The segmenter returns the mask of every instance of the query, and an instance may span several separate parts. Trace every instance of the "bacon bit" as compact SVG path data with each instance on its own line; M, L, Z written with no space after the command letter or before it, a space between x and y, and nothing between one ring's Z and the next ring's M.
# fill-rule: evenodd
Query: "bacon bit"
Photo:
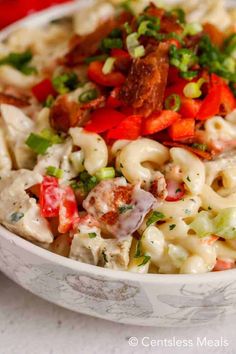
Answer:
M119 213L114 211L109 211L111 212L108 212L101 217L100 216L100 221L105 223L109 225L113 225L116 224L117 221L119 217Z
M116 208L124 204L130 204L132 200L133 186L129 185L131 186L120 186L116 187L113 193L114 193L114 203Z
M130 72L126 81L121 89L119 97L127 106L132 106L134 109L134 113L142 115L146 117L155 111L162 110L163 106L164 93L166 87L169 67L168 54L169 45L165 43L160 43L158 47L144 58L134 60Z
M217 27L210 23L205 23L203 26L203 30L210 38L212 43L219 47L221 47L223 44L225 37L224 33L217 28Z
M230 260L217 259L216 263L213 269L213 271L222 271L231 269L235 268L235 262L233 260L229 259Z
M177 16L169 14L168 15L166 14L164 9L156 7L152 2L145 12L148 15L156 17L160 19L160 26L161 24L160 32L165 33L169 33L173 32L178 34L182 34L183 30L182 26L178 23L178 19Z
M96 109L100 108L101 105L105 104L106 98L105 96L99 96L99 97L91 101L80 106L80 108L81 110Z
M83 112L81 112L80 105L75 102L67 100L69 99L65 96L60 96L52 107L50 114L50 121L51 125L55 130L60 131L67 132L71 126L72 128L82 121L83 117Z
M212 151L211 153L209 152L203 151L181 143L174 142L170 142L164 141L163 144L169 147L177 147L184 148L189 151L201 158L203 159L210 160L214 157L214 153Z
M19 108L20 108L24 107L29 106L29 102L25 99L19 98L9 94L1 93L0 94L0 104L7 104L15 106Z
M63 61L65 65L70 66L74 66L80 64L82 64L87 57L95 55L101 43L101 40L104 38L116 27L117 23L114 19L110 19L103 23L93 32L89 34L82 36L76 35L72 38L71 43L71 48L69 52L65 56Z

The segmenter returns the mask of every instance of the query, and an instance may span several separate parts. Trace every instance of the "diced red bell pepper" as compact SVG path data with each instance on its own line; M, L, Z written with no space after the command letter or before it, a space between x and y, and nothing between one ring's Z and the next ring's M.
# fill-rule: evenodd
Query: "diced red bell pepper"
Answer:
M167 190L168 194L166 198L166 201L172 202L177 201L183 198L183 197L185 193L184 184L176 181L174 180L167 180Z
M130 54L128 52L118 48L115 48L111 50L111 57L118 58L130 58Z
M126 116L124 114L117 111L111 108L105 107L104 108L100 108L93 112L90 117L90 121L84 127L87 131L99 133L102 133L115 127L118 126L119 123L124 120Z
M179 112L183 118L196 118L201 106L201 102L200 100L183 97L181 97L181 106Z
M221 102L219 115L226 115L232 112L236 107L236 100L232 92L228 86L227 84L224 84L221 89Z
M112 72L109 74L103 74L102 70L104 63L103 63L99 61L95 61L91 63L90 64L88 70L88 77L90 80L95 82L103 86L114 87L121 86L125 81L125 77L122 73L118 72Z
M167 97L173 94L176 94L182 97L184 95L183 91L186 85L187 83L188 85L188 81L187 81L183 79L179 79L177 83L166 88L165 95L165 97Z
M49 218L58 216L59 212L59 208L61 197L61 191L59 187L58 180L57 178L49 176L45 176L40 186L40 193L39 202L42 216L45 217Z
M32 87L32 92L39 102L43 102L46 101L47 97L51 94L54 98L57 94L57 93L54 88L50 79L45 79Z
M165 129L172 125L174 122L181 118L180 114L176 112L168 110L164 110L161 112L155 112L148 117L144 122L143 127L143 135L150 135L156 133Z
M195 132L195 121L193 118L187 119L188 118L184 119L181 119L173 123L168 129L169 136L170 136L172 140L176 141L180 141L185 139L193 137Z
M113 108L117 108L121 106L122 106L122 101L119 100L118 97L120 91L120 87L118 87L114 88L111 92L110 95L107 100L106 105L108 107Z
M142 117L137 115L132 115L125 118L125 119L120 122L118 126L112 129L108 132L107 137L109 139L123 139L134 140L138 138L141 134Z
M78 220L79 216L78 211L75 195L71 187L67 186L62 189L63 190L60 203L59 212L59 222L58 231L63 234L68 232L72 228L74 223Z
M224 79L212 73L211 78L211 85L207 96L203 101L199 111L197 115L197 119L204 120L212 117L218 114L227 114L231 112L235 107L235 99L233 94L224 80Z

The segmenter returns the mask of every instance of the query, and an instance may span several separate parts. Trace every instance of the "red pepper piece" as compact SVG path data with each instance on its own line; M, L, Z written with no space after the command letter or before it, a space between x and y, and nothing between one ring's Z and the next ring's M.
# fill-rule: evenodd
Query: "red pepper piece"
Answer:
M174 122L181 118L180 114L176 112L167 110L163 110L162 112L155 112L148 117L144 122L143 131L143 135L150 135L156 133L165 129L172 125Z
M47 218L55 217L59 215L59 208L61 196L61 191L59 187L58 180L57 178L49 176L45 176L40 186L40 191L39 202L41 211L41 215L44 217L49 217Z
M59 222L58 231L63 234L68 232L72 228L74 223L77 221L79 216L78 211L75 195L71 187L67 186L63 188L63 189L59 210Z
M90 64L88 70L88 76L90 80L95 82L103 86L114 87L121 86L125 81L125 77L122 73L118 72L112 72L108 74L103 74L102 70L104 63L103 63L99 61L95 61L91 63Z
M181 119L173 123L168 129L169 136L170 136L172 140L177 141L178 141L193 137L195 132L195 120L192 118L188 119Z
M123 120L127 117L123 114L111 108L105 107L103 108L98 109L92 113L90 117L90 121L84 127L87 131L99 133L102 133L115 127Z
M112 129L108 132L107 137L109 139L123 139L134 140L138 138L141 134L142 117L138 115L132 115L127 117L116 127L117 128Z
M51 95L54 97L58 94L57 93L54 88L50 79L45 79L32 87L32 92L39 102L44 102L50 94Z

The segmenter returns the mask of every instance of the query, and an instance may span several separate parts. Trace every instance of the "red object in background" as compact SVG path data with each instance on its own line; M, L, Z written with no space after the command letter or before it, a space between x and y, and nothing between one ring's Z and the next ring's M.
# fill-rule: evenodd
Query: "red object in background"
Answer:
M71 1L72 0L0 0L0 28L3 28L20 19L33 12L42 10L53 5L59 4Z

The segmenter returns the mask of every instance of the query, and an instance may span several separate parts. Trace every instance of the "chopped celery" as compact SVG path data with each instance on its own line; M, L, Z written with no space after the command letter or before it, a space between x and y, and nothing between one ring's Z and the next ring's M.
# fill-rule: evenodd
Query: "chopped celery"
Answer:
M214 226L213 221L210 216L210 213L209 213L205 211L201 211L196 217L193 222L189 225L192 230L194 230L197 235L198 236L202 238L212 234L214 233Z
M228 208L220 211L218 215L214 218L214 225L215 231L214 233L218 236L220 236L225 239L235 239L236 237L236 208Z

